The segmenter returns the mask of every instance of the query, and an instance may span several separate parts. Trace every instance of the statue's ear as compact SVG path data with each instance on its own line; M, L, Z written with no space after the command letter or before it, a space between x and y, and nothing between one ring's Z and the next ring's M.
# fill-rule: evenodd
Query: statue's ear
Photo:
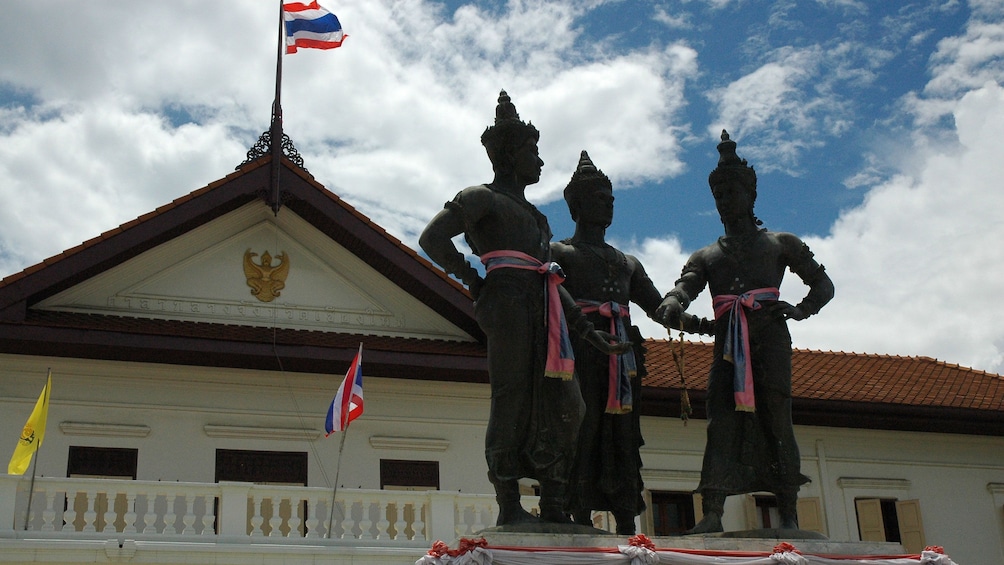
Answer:
M515 161L513 149L509 147L503 147L499 153L498 156L500 162L497 165L497 170L504 173L510 173L513 169L513 164Z

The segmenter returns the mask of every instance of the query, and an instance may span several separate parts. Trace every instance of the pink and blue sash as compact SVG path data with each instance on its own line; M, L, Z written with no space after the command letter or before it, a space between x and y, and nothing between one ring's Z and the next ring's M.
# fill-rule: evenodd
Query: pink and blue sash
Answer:
M734 391L736 411L755 412L755 401L746 310L760 310L763 301L776 301L779 297L779 289L774 287L751 290L741 295L719 295L712 298L716 321L727 314L729 318L723 353L723 359L732 363L734 367Z
M559 265L554 262L545 263L525 253L511 250L498 250L481 254L481 262L486 265L486 274L498 268L511 268L534 271L545 275L547 308L547 357L545 367L545 376L565 380L572 380L574 369L574 357L568 332L567 325L557 286L563 282L565 277Z
M609 355L609 371L607 401L605 412L612 414L623 414L631 412L633 403L633 396L631 386L631 378L637 375L637 364L633 349L629 349L626 353ZM617 337L621 342L626 343L630 341L626 329L626 321L630 319L629 307L615 302L609 302L601 303L597 301L585 300L580 300L576 302L584 313L596 312L605 317L610 319L609 333Z

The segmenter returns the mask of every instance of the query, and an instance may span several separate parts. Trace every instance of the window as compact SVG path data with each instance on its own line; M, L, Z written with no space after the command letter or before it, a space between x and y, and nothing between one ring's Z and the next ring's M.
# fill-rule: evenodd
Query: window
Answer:
M436 490L440 489L439 476L439 461L421 461L380 459L380 489L407 490Z
M307 452L283 452L217 449L216 454L216 482L225 481L238 481L262 484L275 484L307 486Z
M884 541L901 543L908 552L919 553L925 546L925 539L918 500L900 501L896 499L858 498L855 503L860 539L864 541Z
M696 523L695 518L695 511L694 496L688 492L677 492L651 491L651 499L653 526L653 535L660 536L678 535L694 527Z
M68 456L67 477L114 478L135 480L137 475L138 449L97 447L70 446Z
M70 446L68 454L67 477L117 479L135 480L137 475L138 449L77 446ZM97 493L93 508L96 515L94 527L98 532L107 531L123 531L125 527L125 516L129 509L125 494L118 494L112 502L111 512L108 511L109 501L106 493ZM85 513L90 509L86 493L80 492L66 501L67 506L72 505L77 515L73 525L78 532L85 527ZM107 515L109 522L105 523Z

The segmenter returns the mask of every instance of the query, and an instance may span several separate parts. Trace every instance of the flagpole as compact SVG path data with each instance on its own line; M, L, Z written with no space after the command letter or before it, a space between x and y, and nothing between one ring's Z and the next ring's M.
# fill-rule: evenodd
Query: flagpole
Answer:
M333 523L335 500L337 492L340 470L342 453L343 451L348 428L346 427L342 430L338 454L338 462L336 466L336 472L332 496L330 508L328 526L326 534L326 538L330 539L334 524Z
M36 447L32 463L32 474L30 482L27 505L24 524L24 531L28 530L31 508L33 499L34 487L36 476L37 463L40 453L41 443ZM47 368L47 378L45 387L48 388L51 381L51 368ZM45 390L44 394L48 397L52 390ZM45 398L46 410L49 400L49 399Z
M274 214L277 215L280 205L279 175L282 153L282 114L280 101L281 93L281 82L284 41L284 23L283 0L279 0L279 11L277 57L275 85L275 95L273 104L270 128L271 179L272 207Z
M32 472L29 489L27 506L25 514L24 526L23 530L28 531L29 522L35 482L37 462L39 455L38 449L36 450L32 464Z

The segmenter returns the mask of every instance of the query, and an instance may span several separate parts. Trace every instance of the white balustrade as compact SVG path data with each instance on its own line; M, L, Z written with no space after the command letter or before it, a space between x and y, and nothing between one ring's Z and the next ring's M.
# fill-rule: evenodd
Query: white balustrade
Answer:
M28 493L30 478L0 474L0 532L24 529L26 515L29 530L55 538L100 538L114 532L137 539L159 539L214 538L221 541L257 537L260 543L279 543L300 538L374 541L379 545L422 545L437 539L448 541L460 536L470 536L493 524L498 511L492 495L466 495L436 491L398 491L355 489L339 489L334 495L334 513L331 488L260 485L248 483L203 483L48 477L36 478L29 510Z

